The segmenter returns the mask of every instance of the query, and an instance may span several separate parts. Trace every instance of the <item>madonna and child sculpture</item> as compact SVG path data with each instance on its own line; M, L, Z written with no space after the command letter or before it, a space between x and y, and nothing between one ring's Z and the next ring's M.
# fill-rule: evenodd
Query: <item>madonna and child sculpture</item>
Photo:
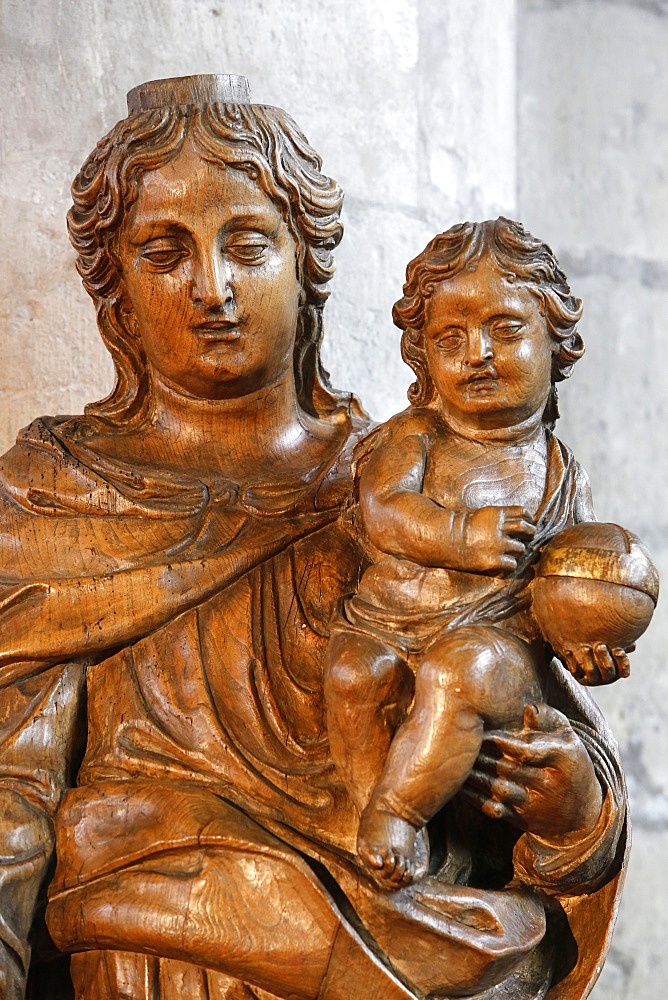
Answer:
M455 997L577 1000L588 995L604 961L616 912L627 840L625 791L616 745L584 686L612 682L630 672L628 654L650 619L658 594L657 574L641 541L620 526L595 523L586 474L552 432L558 415L556 385L581 357L580 306L549 247L509 219L456 225L438 235L411 264L393 319L402 331L402 353L416 375L406 411L373 428L354 396L332 389L320 359L324 308L341 228L342 193L291 118L277 108L252 104L243 77L200 76L147 83L128 94L129 114L98 144L73 183L68 229L117 376L112 393L77 416L35 419L1 461L2 561L0 680L0 996L5 1000L402 1000Z

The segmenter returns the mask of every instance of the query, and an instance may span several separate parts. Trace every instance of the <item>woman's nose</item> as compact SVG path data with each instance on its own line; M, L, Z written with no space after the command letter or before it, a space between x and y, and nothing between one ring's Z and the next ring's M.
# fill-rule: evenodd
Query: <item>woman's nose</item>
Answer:
M200 254L194 271L191 296L194 302L199 303L211 309L221 308L224 304L233 301L232 277L230 264L217 248L213 248L210 252Z
M484 327L470 329L467 341L467 362L472 365L480 365L493 358L494 353L492 340L488 332Z

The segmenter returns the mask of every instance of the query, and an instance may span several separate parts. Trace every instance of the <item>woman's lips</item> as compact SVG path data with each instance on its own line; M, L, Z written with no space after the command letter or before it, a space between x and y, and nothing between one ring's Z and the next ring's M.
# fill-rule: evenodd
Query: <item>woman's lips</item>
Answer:
M207 340L233 340L238 339L241 335L241 321L237 320L211 319L195 325L194 329L198 337Z

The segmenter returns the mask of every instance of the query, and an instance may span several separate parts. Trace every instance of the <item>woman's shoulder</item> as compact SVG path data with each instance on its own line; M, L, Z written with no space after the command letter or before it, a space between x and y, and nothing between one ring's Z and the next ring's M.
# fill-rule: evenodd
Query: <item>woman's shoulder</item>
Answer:
M46 513L58 504L57 498L89 498L98 485L92 472L74 456L57 430L60 425L74 418L64 417L39 417L19 431L15 443L0 459L0 496L30 510L37 508Z
M96 447L95 430L86 416L45 416L36 419L19 433L15 444L0 460L0 495L30 513L62 515L130 515L166 517L179 517L198 512L204 501L202 484L164 473L150 474L152 470L141 470L131 463L112 456Z

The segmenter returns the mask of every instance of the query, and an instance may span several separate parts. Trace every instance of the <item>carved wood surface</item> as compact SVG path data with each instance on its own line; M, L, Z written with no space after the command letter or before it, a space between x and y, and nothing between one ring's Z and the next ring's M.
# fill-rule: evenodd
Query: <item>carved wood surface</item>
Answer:
M0 690L0 997L54 998L379 1000L454 996L574 999L587 996L609 943L626 846L626 797L615 742L583 686L611 682L628 673L631 644L648 623L657 597L656 572L640 542L620 527L595 525L587 475L553 432L558 413L556 388L585 350L576 326L582 311L549 247L509 220L454 225L408 265L404 294L394 307L404 358L417 374L406 410L373 430L356 399L331 387L319 354L343 194L292 121L281 110L252 104L244 79L219 75L146 83L128 94L130 114L97 146L75 180L68 222L81 276L116 368L115 390L80 416L37 419L1 461L2 544Z

